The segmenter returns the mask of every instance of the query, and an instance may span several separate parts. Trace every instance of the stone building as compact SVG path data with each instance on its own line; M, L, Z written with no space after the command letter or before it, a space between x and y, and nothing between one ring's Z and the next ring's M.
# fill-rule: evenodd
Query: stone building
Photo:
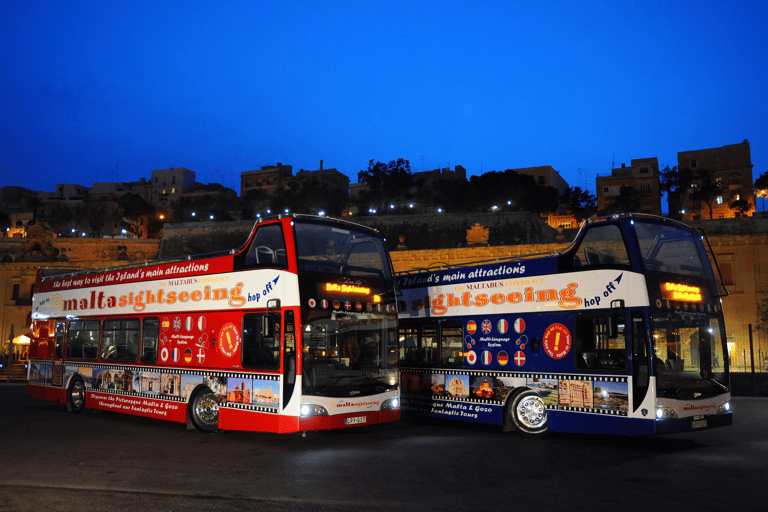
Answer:
M710 179L721 185L721 192L709 200L694 200L691 193L704 184L694 181L690 191L683 195L679 208L683 211L681 218L685 221L701 219L731 218L739 215L737 210L730 206L736 201L743 200L749 205L748 210L755 210L754 182L749 141L745 139L742 143L713 148L678 152L678 171L689 170L695 173L707 172L711 173ZM672 212L677 206L670 203L668 211Z
M623 163L620 168L612 169L611 175L597 176L596 181L596 189L597 207L599 211L603 211L613 203L619 200L622 187L630 187L634 189L640 208L635 211L657 215L662 215L661 205L660 180L658 158L650 158L632 159L629 168Z

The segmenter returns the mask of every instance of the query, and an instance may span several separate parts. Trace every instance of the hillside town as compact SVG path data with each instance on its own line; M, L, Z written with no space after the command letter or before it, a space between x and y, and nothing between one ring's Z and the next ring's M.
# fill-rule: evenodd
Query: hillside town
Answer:
M24 360L36 268L41 265L69 268L98 268L240 247L256 220L279 214L300 213L344 218L377 228L385 235L396 271L552 251L567 246L585 217L634 211L668 217L701 227L708 235L729 295L723 299L733 371L766 370L768 359L768 337L764 332L768 297L768 221L762 205L768 185L765 173L754 179L748 140L715 148L681 151L672 167L653 157L635 158L595 177L594 192L567 183L556 169L548 165L493 171L469 177L463 166L413 172L407 159L384 163L372 160L352 184L346 174L319 161L318 170L296 170L279 162L240 173L240 191L215 183L199 184L194 171L183 167L154 170L138 181L84 184L60 183L53 192L10 186L0 192L2 302L0 355Z

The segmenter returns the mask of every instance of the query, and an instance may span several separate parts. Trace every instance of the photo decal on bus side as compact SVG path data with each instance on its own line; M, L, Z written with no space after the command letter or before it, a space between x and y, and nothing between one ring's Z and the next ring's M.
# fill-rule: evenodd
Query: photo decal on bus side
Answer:
M76 373L83 381L88 392L88 406L93 408L121 412L162 419L181 421L185 412L185 404L193 391L202 385L211 389L220 406L278 414L281 383L279 375L229 374L223 373L212 375L201 372L189 373L175 369L160 369L135 366L117 367L106 365L78 365L48 364L31 360L30 383L58 387L66 386Z
M527 387L537 392L549 411L564 411L624 416L628 415L628 381L626 377L559 375L540 375L487 372L452 372L448 370L422 370L405 368L402 374L403 405L406 409L441 417L451 417L498 424L501 419L500 413L509 394L520 387Z

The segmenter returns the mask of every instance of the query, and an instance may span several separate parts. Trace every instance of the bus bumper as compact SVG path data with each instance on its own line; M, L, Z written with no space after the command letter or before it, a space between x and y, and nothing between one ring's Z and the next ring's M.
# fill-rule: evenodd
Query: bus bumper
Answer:
M733 414L730 412L721 414L704 416L703 418L695 416L680 418L672 418L656 421L656 433L661 434L665 434L681 432L690 432L714 428L731 425L733 421Z

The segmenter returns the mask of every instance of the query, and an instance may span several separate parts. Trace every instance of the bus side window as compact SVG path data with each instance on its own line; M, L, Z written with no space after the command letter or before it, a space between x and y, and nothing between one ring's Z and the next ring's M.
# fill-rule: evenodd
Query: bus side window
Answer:
M99 355L100 333L100 320L74 320L69 322L66 339L66 353L68 359L96 360Z
M618 322L619 326L617 338L609 338L611 316L596 316L578 315L575 321L574 350L575 364L576 368L594 370L616 370L625 369L627 363L625 329L625 321L623 315Z
M159 331L159 320L155 317L148 318L144 318L142 324L141 362L147 364L153 364L157 362Z
M450 367L461 367L464 353L463 348L463 339L464 335L462 322L448 321L442 323L440 329L441 355L441 361L443 366Z
M280 334L280 314L270 313L272 314L245 314L243 318L242 363L244 368L268 369L275 370L280 368L281 351Z
M138 319L116 319L114 320L105 320L104 323L102 337L101 358L104 360L127 362L137 362L139 351L139 323Z
M249 248L246 258L246 266L274 266L287 268L288 264L287 259L285 243L281 227L278 225L266 225L258 228Z
M400 329L400 338L402 342L400 350L401 365L406 367L433 366L438 362L438 329L436 324L425 324L412 327L405 327Z

